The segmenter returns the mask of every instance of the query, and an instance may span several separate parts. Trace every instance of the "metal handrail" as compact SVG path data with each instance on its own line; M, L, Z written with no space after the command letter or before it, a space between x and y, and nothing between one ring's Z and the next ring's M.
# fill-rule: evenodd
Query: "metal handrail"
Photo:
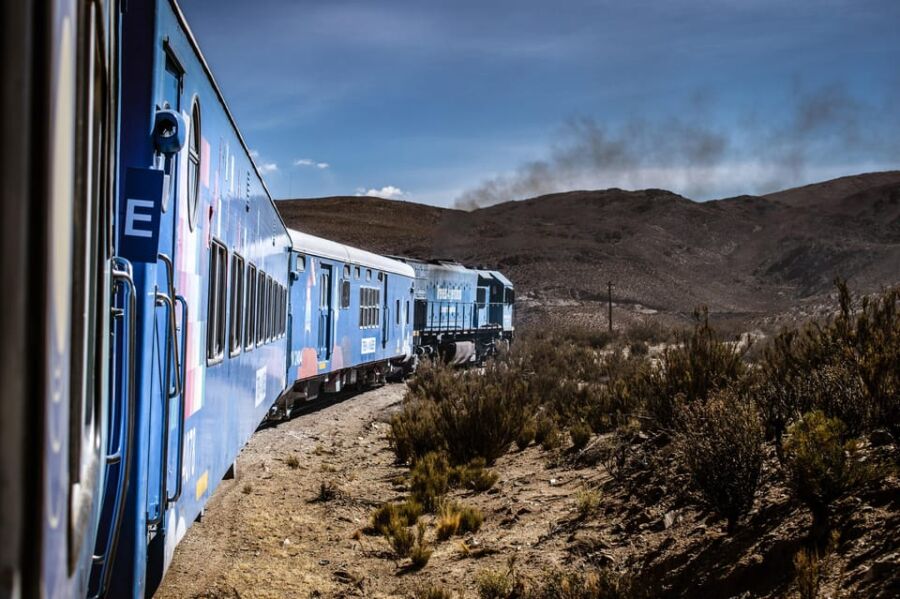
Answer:
M127 362L128 368L127 379L125 408L120 416L120 421L124 420L125 430L120 431L118 447L112 454L107 454L106 461L108 465L122 463L118 489L115 496L114 515L113 522L108 532L106 546L101 554L92 556L93 563L101 567L97 592L94 597L104 597L112 575L112 570L109 566L109 558L116 553L126 506L125 496L130 482L131 468L130 450L134 440L134 415L136 399L135 384L136 314L136 289L131 272L131 265L124 259L116 258L119 268L113 267L112 278L115 284L123 283L128 290L127 353ZM114 310L114 314L117 318L122 315L118 310Z
M168 368L170 351L175 365L175 386L170 389L168 377L166 381L168 398L173 398L177 396L181 393L182 388L181 367L179 363L176 341L175 330L176 332L174 308L170 312L170 321L171 343L167 351L166 359ZM176 295L174 283L174 269L172 261L166 254L158 253L158 259L163 262L167 269L168 300L170 307L173 307ZM157 292L157 304L160 296Z
M177 462L176 473L176 490L174 496L166 498L167 502L172 503L176 502L181 498L183 485L182 476L184 453L184 432L185 424L184 420L185 406L185 400L184 387L181 392L178 413L180 419ZM182 351L185 352L182 356L181 365L182 368L181 377L182 382L186 380L186 335L189 311L187 302L183 296L176 295L174 299L182 305L182 328L181 332L182 342Z
M163 409L162 450L160 479L159 486L159 506L157 515L153 517L147 517L147 526L156 526L162 521L166 506L168 495L167 485L168 481L167 469L168 465L169 425L170 408L169 401L173 396L169 393L170 368L173 362L168 359L169 353L167 350L166 355L165 382L166 390ZM169 328L170 348L176 343L176 331L174 302L170 296L157 290L155 294L155 304L159 306L165 304L169 313ZM176 358L175 362L176 380L181 379ZM181 386L179 382L176 388Z
M458 329L493 328L502 326L498 323L486 323L482 325L475 325L475 319L476 311L481 308L501 307L508 304L501 302L455 302L426 300L428 310L421 330L429 332L440 332ZM456 308L453 316L444 317L443 308L446 306L452 306ZM437 307L437 315L434 314Z

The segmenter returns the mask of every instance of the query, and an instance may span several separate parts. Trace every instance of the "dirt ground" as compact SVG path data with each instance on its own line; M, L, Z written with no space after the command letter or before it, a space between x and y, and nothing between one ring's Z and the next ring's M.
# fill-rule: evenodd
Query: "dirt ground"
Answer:
M516 554L519 565L538 570L565 560L565 541L547 537L559 519L569 519L575 511L575 495L585 484L594 484L599 476L597 469L556 473L552 470L533 471L528 459L529 452L540 453L538 447L503 457L496 467L501 479L490 493L471 497L455 494L485 511L486 521L479 534L435 544L432 559L421 572L409 572L396 563L384 538L360 534L378 504L403 497L403 491L391 482L406 469L396 466L387 442L386 416L400 405L406 385L394 384L352 397L255 434L239 456L237 479L223 481L212 497L201 522L194 524L180 545L157 597L328 597L337 596L406 597L420 587L433 585L474 594L474 579L481 569L506 567L508 556ZM328 501L318 500L322 484L336 484L338 496ZM298 458L300 464L292 468L290 456Z
M671 463L664 450L629 480L614 480L595 456L609 437L597 437L579 454L565 447L548 453L535 446L503 455L493 468L500 476L495 487L483 494L454 491L451 497L482 509L486 520L479 533L436 543L431 516L424 517L434 552L426 568L415 573L396 560L384 538L362 534L378 504L404 498L401 476L407 469L396 465L387 438L389 414L401 405L405 385L394 384L321 406L279 426L258 431L238 458L237 479L223 481L210 501L202 521L192 527L178 549L157 598L353 597L411 597L417 589L440 586L464 597L477 597L476 579L483 570L505 570L513 558L516 572L537 581L552 569L577 570L603 568L629 573L654 597L797 597L793 560L809 524L808 512L790 500L788 491L778 484L774 456L769 457L762 476L772 481L736 534L728 535L723 522L701 508L676 478L659 478ZM821 597L900 597L900 480L891 475L880 485L835 507L835 520L842 533L837 549L822 564ZM597 503L589 515L578 512L587 494ZM637 462L643 461L639 444L629 449ZM323 484L333 492L322 495Z

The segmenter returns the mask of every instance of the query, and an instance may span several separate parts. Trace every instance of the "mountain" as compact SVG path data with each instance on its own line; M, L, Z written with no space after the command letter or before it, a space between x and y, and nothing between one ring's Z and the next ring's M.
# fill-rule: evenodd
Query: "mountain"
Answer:
M834 276L848 278L853 288L867 293L900 281L900 170L846 177L762 196L746 196L699 203L662 189L627 191L616 189L566 192L500 204L468 212L369 197L340 197L278 201L283 217L290 227L381 253L428 258L450 258L503 270L518 285L525 320L547 314L573 321L606 322L600 305L606 298L608 280L613 283L613 300L626 319L656 312L678 318L705 304L713 314L738 318L757 318L820 302L831 292Z

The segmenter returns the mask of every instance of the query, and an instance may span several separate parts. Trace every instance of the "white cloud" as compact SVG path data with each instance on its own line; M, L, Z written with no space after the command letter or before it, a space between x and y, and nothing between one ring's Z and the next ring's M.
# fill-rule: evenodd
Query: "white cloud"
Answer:
M250 157L253 159L255 159L259 157L259 151L254 149L251 149L249 152Z
M330 163L318 161L312 159L306 158L302 158L295 161L294 164L295 166L306 167L314 167L318 169L326 169L330 167Z
M275 172L279 169L276 163L263 163L258 165L258 169L262 174L266 174Z
M359 188L355 191L357 196L366 196L377 197L387 199L400 199L406 197L408 194L399 188L391 185L387 185L379 189L370 188L372 189Z

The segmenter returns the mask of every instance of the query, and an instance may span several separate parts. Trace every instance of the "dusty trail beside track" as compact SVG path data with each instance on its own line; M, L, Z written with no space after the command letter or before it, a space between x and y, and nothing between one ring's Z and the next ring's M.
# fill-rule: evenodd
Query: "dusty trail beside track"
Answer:
M505 568L509 556L516 555L518 564L534 571L566 561L567 531L554 531L554 525L573 517L576 494L584 485L599 482L597 469L580 470L547 468L537 447L503 456L496 466L501 479L490 493L475 495L457 492L451 495L484 510L485 524L479 533L433 545L434 553L428 565L420 572L409 572L395 562L384 538L357 533L368 524L374 508L386 501L401 499L405 492L396 479L407 470L395 464L387 439L389 413L399 408L406 385L394 384L361 394L294 418L289 422L256 433L239 456L237 479L222 481L210 501L202 521L194 524L177 549L171 568L156 596L161 599L204 597L408 597L418 588L432 585L475 596L474 581L480 570ZM336 484L337 496L328 501L318 501L321 484ZM430 515L424 518L429 524L428 540L434 541Z

